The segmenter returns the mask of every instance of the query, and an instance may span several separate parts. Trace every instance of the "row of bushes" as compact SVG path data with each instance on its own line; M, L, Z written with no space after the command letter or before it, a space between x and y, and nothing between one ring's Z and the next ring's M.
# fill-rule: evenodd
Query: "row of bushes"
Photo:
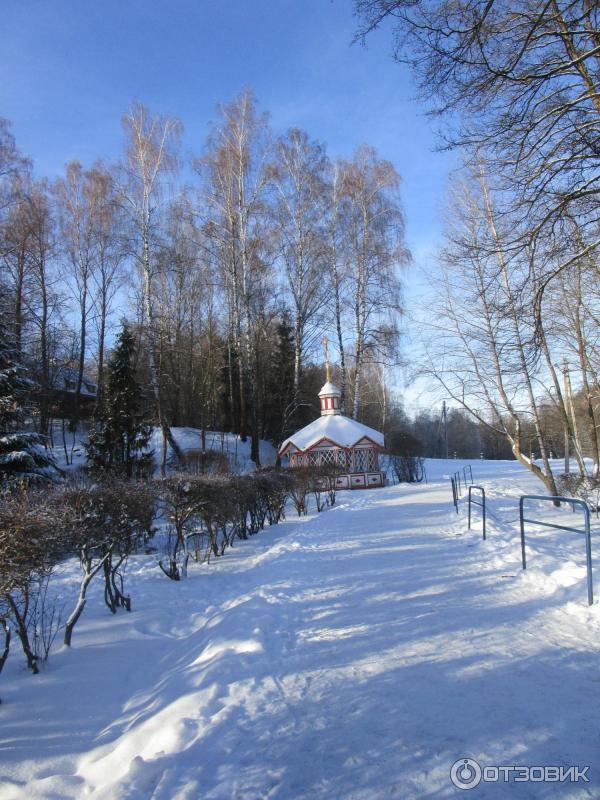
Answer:
M268 525L277 524L283 517L289 499L299 515L307 514L310 495L314 498L317 511L335 502L336 471L325 468L289 471L265 470L249 475L201 475L179 474L151 481L119 480L108 477L80 477L56 489L8 491L0 498L0 628L5 639L0 651L0 672L9 654L12 629L19 639L30 671L38 673L40 661L46 660L58 632L62 630L64 645L71 646L73 631L84 610L90 585L97 575L103 579L105 604L111 613L132 608L131 594L126 589L124 568L130 554L147 549L150 541L159 554L158 565L166 576L176 582L186 578L190 561L201 563L220 556L238 539L247 539ZM56 593L47 589L57 564L76 554L82 568L77 600L65 619Z

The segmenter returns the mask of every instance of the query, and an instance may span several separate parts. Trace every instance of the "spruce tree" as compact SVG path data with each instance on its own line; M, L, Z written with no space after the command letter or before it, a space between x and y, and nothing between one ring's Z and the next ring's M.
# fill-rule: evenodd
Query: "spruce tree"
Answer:
M135 378L135 338L125 323L118 337L116 346L108 365L103 402L94 421L86 447L88 463L96 467L122 473L129 477L133 476L134 468L150 460L151 454L145 452L153 429L145 422L140 401L141 389Z
M279 445L288 433L291 433L295 423L295 410L292 405L293 395L294 367L294 345L293 332L288 314L284 313L276 328L276 338L270 359L268 376L266 382L265 434L274 444Z
M57 478L59 472L52 458L44 448L44 439L38 433L20 430L23 424L23 404L35 385L29 377L27 369L21 362L15 346L14 337L5 321L9 315L0 313L0 483L22 482L29 483Z

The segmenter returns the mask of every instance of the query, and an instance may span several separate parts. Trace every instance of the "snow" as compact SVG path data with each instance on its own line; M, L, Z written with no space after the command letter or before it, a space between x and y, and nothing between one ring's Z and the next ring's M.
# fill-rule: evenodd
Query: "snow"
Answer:
M325 438L342 447L352 447L363 438L367 437L383 448L384 440L383 434L357 421L341 415L331 415L320 417L291 436L279 447L282 453L288 445L292 444L301 451L305 450Z
M237 434L206 431L206 449L225 454L231 470L235 472L250 472L256 468L250 457L250 439L243 443ZM88 437L87 429L83 426L75 433L66 432L66 445L69 452L73 451L73 463L67 466L60 427L56 426L54 433L55 446L49 449L59 467L72 470L81 468L86 465L85 443ZM200 450L202 445L200 429L191 427L171 427L173 435L183 453L193 450ZM259 440L259 455L262 466L272 466L276 459L276 450L269 442ZM160 428L154 428L148 447L154 451L157 472L162 448L162 433ZM172 455L170 446L168 446L168 459Z
M206 431L206 448L215 452L224 454L227 458L230 470L234 472L251 472L256 468L250 457L251 449L251 441L249 437L244 443L237 434ZM172 427L171 430L176 441L183 452L202 449L201 429L189 427ZM270 443L259 439L259 457L261 466L273 466L276 459L276 450ZM162 446L162 433L159 428L155 428L150 441L150 447L155 451L155 462L159 463ZM170 446L168 446L168 458L172 456Z
M450 767L460 757L473 757L483 765L591 765L588 784L558 785L549 783L481 784L472 797L600 797L598 659L600 643L600 607L586 605L583 537L565 532L535 529L528 538L528 570L522 572L517 518L520 493L540 494L540 484L515 462L473 462L474 479L488 494L488 540L483 543L476 511L473 530L467 532L464 496L455 514L448 477L465 461L427 461L429 483L339 494L335 507L321 514L287 521L237 545L222 558L191 570L189 580L174 584L159 573L153 555L135 557L128 572L134 611L110 616L97 585L74 635L74 648L57 650L38 677L25 674L16 647L0 679L0 798L118 798L122 800L304 798L319 800L376 800L463 797L450 783ZM60 571L61 588L72 600L76 565L69 561ZM548 512L570 522L576 517L565 509Z
M324 385L320 391L318 395L319 397L336 395L341 397L341 390L334 384L330 381L327 381Z

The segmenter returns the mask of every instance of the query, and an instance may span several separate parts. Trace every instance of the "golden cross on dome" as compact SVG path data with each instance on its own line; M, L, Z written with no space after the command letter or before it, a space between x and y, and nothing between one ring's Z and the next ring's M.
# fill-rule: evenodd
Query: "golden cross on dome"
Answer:
M329 382L330 380L330 369L328 351L328 338L326 335L323 339L324 351L325 355L326 377L326 381Z

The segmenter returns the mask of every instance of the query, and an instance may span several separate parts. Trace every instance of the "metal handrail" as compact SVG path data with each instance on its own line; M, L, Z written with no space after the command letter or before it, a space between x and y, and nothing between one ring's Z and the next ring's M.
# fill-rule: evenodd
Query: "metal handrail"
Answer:
M460 498L462 492L461 481L460 471L458 469L454 474L454 479L458 489L458 495Z
M451 482L453 501L454 506L457 514L459 513L458 502L458 494L456 482L455 477L451 476L450 478Z
M588 605L593 605L593 588L591 542L590 510L586 502L579 499L560 496L523 495L520 499L519 506L522 564L524 571L526 567L525 536L525 523L535 524L550 528L578 533L584 533L585 537L587 575L587 583ZM570 503L574 512L576 506L580 506L584 514L584 530L567 526L524 517L524 502L527 500L541 501L546 502L551 500L554 504L561 502Z
M481 486L471 484L468 488L468 529L471 529L471 505L479 505L482 509L483 533L483 540L486 540L486 500L485 489ZM480 502L472 498L472 491L474 490L480 491L482 498Z

